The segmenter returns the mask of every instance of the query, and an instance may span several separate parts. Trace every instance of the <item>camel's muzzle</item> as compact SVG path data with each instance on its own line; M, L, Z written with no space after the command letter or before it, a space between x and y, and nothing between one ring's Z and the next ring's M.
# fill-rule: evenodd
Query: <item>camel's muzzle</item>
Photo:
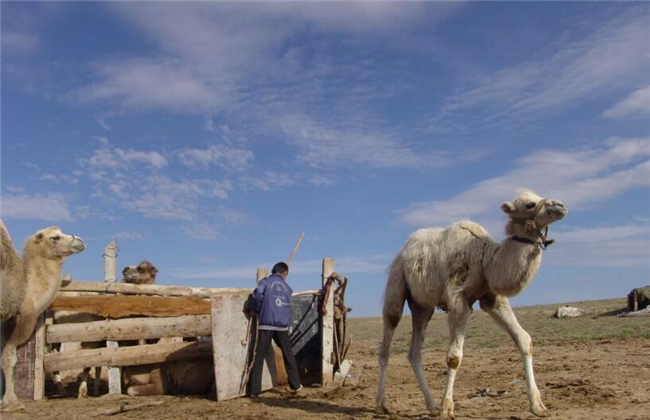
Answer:
M73 239L71 245L71 250L75 253L79 253L85 250L85 245L84 241L80 238L73 235Z

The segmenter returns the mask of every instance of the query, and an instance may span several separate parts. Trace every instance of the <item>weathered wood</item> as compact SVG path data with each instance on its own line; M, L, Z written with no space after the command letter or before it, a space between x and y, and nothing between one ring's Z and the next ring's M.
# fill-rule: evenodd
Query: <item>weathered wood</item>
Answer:
M80 350L66 352L46 354L44 358L45 369L49 371L73 369L98 366L107 366L111 367L141 365L158 363L189 359L208 358L212 356L212 342L192 342L170 343L123 347Z
M104 250L104 279L107 284L115 284L117 280L117 262L118 250L116 241L113 241L108 244ZM109 394L115 395L119 395L122 393L121 386L121 372L119 368L113 367L109 367L108 372ZM107 341L106 345L107 348L116 349L119 344L115 341Z
M187 315L176 317L154 318L129 318L117 320L103 320L81 323L59 324L53 325L48 328L46 337L47 343L72 342L79 341L90 342L110 340L115 341L148 339L168 337L194 337L211 334L211 324L210 315Z
M321 316L322 346L322 385L326 386L330 384L334 377L334 367L333 363L334 347L334 296L331 292L329 298L325 304L326 314ZM334 259L330 258L324 258L322 266L322 285L324 286L330 276L334 271Z
M242 294L220 295L211 298L212 316L212 339L215 373L216 399L220 401L235 398L244 394L245 390L242 386L247 379L247 364L249 348L241 345L241 338L247 334L248 321L242 312L242 307L249 293L240 293Z
M89 313L108 318L121 318L135 315L160 317L165 316L202 315L210 313L210 301L193 296L187 297L132 296L122 295L98 296L65 296L59 295L54 301L50 309L82 312Z
M201 298L209 298L214 294L239 292L247 290L251 292L253 288L198 288L186 286L143 285L123 283L110 283L87 281L70 281L63 280L60 293L71 292L96 292L112 294L150 295L171 297L174 296L195 296Z
M45 333L46 329L45 316L45 312L39 316L35 331L35 355L34 378L34 394L33 396L34 400L41 400L44 398L45 382L45 375L43 363L44 353L45 355Z

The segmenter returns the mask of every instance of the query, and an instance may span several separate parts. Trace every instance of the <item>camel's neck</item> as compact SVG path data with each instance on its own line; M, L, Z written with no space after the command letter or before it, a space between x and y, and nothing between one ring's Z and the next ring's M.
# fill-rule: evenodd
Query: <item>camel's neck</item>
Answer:
M24 262L27 281L27 290L26 299L30 299L37 311L45 310L52 302L61 285L61 270L64 258L50 259L29 255L24 257Z
M506 296L512 296L521 292L530 282L537 272L540 266L542 257L539 245L535 244L520 242L507 238L500 244L486 270L486 276L491 290L495 293Z

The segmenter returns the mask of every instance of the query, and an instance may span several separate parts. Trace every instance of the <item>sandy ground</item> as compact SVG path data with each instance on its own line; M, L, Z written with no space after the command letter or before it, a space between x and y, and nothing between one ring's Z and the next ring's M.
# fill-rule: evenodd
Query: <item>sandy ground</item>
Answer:
M619 318L610 314L624 305L624 299L575 303L589 312L583 318L558 320L550 317L557 305L516 308L518 319L535 340L535 367L538 385L552 419L650 419L650 318ZM387 404L392 411L392 415L377 415L373 411L378 372L376 359L382 321L378 318L352 319L351 326L355 339L350 357L354 363L354 376L346 386L334 389L310 388L298 397L291 396L283 389L268 392L256 400L245 398L216 403L211 397L91 397L87 400L53 397L43 402L27 402L25 413L2 414L2 418L19 420L108 418L117 419L206 419L220 418L245 419L368 419L372 418L405 419L431 418L426 411L423 399L406 358L411 320L405 316L396 335L387 383ZM486 314L476 310L471 316L464 356L455 386L456 418L493 419L535 419L529 412L520 357L509 337L495 326ZM423 359L427 379L435 399L440 401L445 381L445 359L447 335L445 315L436 313L432 319L425 344ZM161 402L157 405L109 416L100 414L121 404L132 405L145 402ZM476 391L485 388L508 393L498 397L475 397Z

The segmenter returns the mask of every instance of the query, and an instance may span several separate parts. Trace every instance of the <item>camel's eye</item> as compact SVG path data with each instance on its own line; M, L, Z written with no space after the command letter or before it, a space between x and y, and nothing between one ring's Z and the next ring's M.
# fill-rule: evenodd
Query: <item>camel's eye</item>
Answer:
M535 203L531 202L530 202L525 205L526 209L533 209L536 205Z
M55 236L51 238L53 241L59 241L61 238L61 236Z
M144 268L140 267L138 267L137 270L138 272L143 273L145 271Z

